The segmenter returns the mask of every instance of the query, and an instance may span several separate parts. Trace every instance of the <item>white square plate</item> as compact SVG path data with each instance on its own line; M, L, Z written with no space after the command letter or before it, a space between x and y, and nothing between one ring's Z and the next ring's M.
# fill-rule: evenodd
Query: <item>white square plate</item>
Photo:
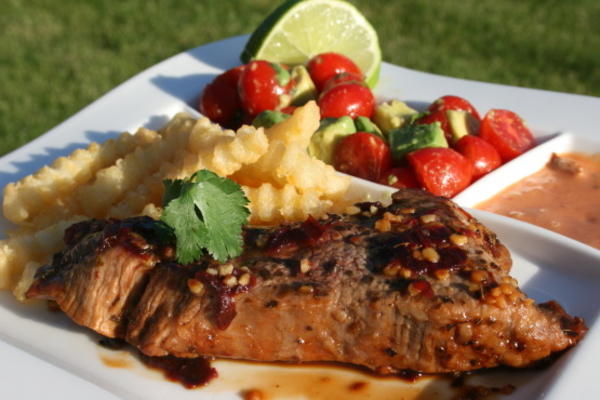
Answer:
M251 387L237 371L259 371L261 366L222 365L223 369L237 376L229 379L233 387L225 388L216 384L200 390L186 390L132 364L131 368L110 368L106 366L105 350L98 348L96 336L73 324L62 314L50 313L41 308L18 304L8 292L2 292L0 299L0 399L15 399L41 397L48 399L80 398L95 399L119 398L142 399L238 399L239 390ZM194 113L193 106L203 86L223 70L239 64L238 57L247 37L235 37L181 53L142 72L116 88L39 138L0 159L0 187L19 179L52 160L92 141L103 141L123 131L132 131L141 126L155 128L162 125L175 113L184 110ZM513 253L515 264L513 272L527 292L538 301L556 299L571 313L584 317L590 329L584 341L548 369L523 373L517 391L506 399L563 399L567 397L592 398L594 393L600 393L600 381L596 377L596 362L600 357L600 332L597 306L600 302L600 251L536 227L483 212L476 212L477 217L497 231ZM547 138L560 131L575 132L575 136L592 138L597 129L595 114L600 108L600 98L565 94L455 79L414 71L384 63L376 94L383 98L399 98L420 109L441 95L455 94L468 98L481 112L491 108L507 108L515 111L527 120L538 138ZM355 180L356 187L367 192L386 192L383 187ZM0 225L4 230L11 225L2 218ZM517 372L507 379L519 380ZM387 388L390 383L382 380L381 387Z

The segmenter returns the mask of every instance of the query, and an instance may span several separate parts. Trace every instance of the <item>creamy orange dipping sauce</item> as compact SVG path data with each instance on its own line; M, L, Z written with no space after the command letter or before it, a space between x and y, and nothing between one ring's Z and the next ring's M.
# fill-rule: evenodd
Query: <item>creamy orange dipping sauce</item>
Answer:
M493 197L477 205L476 208L519 219L554 231L600 249L600 155L588 155L577 153L569 153L554 157L544 168L514 184Z

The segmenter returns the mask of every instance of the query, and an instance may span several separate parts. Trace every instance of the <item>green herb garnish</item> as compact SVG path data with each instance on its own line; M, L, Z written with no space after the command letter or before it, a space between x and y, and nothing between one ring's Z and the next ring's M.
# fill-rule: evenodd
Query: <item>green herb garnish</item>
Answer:
M181 180L164 180L165 192L163 199L163 205L164 209L161 220L174 230L176 238L176 251L177 261L183 264L191 263L201 257L205 250L218 261L224 262L230 258L241 254L243 246L242 227L247 221L250 214L247 206L249 202L240 186L233 181L219 176L208 170L200 170L187 179Z

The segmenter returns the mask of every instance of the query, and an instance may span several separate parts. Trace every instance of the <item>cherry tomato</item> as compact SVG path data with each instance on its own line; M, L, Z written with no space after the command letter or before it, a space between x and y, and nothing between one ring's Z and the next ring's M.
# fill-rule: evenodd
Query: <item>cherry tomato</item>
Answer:
M456 150L469 160L473 168L473 180L475 180L500 166L502 162L499 154L493 146L483 139L477 136L471 135L466 135L459 140L454 146L455 150Z
M358 75L350 73L345 72L336 75L331 78L327 80L323 87L323 92L324 92L337 85L346 82L352 82L359 83L365 85L362 77Z
M307 65L307 69L318 91L321 92L324 86L327 81L336 75L342 73L349 73L357 76L362 77L362 73L359 67L349 58L338 53L331 52L329 53L322 53L312 58Z
M239 125L242 115L242 109L240 99L238 93L238 82L244 68L243 65L229 70L218 76L210 83L205 87L198 104L198 109L201 113L212 121L217 123L227 128L235 128Z
M535 138L519 116L511 111L499 109L492 109L485 115L480 128L480 137L488 142L496 148L504 163L516 157L531 148L535 145Z
M404 188L416 188L420 186L417 180L413 171L410 167L396 167L384 173L380 179L379 183L397 188L399 189Z
M242 106L245 112L251 116L255 116L265 110L276 110L286 106L285 99L289 99L289 93L293 83L286 69L281 65L261 60L255 60L247 64L240 77L238 87Z
M289 106L282 108L280 111L286 114L292 115L294 111L299 107L296 106Z
M362 84L351 82L345 82L334 86L319 96L318 102L321 112L321 118L330 118L328 117L338 118L347 115L353 118L360 116L371 118L375 107L375 99L370 89Z
M431 124L435 122L439 122L441 124L441 128L444 132L444 134L448 143L452 143L452 133L447 115L445 110L439 110L430 112L416 120L414 124L423 124L421 125Z
M347 173L368 180L375 181L379 180L383 172L389 170L391 166L391 158L390 149L388 145L384 140L377 136L366 132L358 132L344 138L336 147L334 154L334 167L339 171Z
M471 103L465 99L457 96L450 95L446 95L439 98L431 104L428 110L433 112L436 111L457 110L461 110L466 111L472 114L477 120L481 121L480 115Z
M408 163L412 166L418 180L423 188L435 195L448 197L452 197L464 189L470 184L472 177L472 167L468 160L459 153L449 148L423 148L407 154Z

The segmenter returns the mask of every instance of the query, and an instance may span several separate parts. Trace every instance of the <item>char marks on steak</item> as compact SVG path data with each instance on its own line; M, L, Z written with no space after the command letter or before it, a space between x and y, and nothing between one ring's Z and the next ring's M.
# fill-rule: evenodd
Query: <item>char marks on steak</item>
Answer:
M27 296L52 299L76 322L109 337L121 337L149 356L173 355L179 357L211 356L263 361L331 361L362 365L384 374L406 369L430 373L471 370L502 365L523 367L575 345L587 330L582 320L568 315L554 302L537 305L517 288L516 281L508 275L511 264L510 255L493 233L447 199L431 196L417 190L397 191L390 206L371 203L359 204L361 212L351 216L334 216L273 228L246 228L244 254L223 265L208 257L188 266L175 263L172 245L161 241L156 232L159 223L142 217L119 221L87 221L72 226L65 236L67 248L55 256L52 263L39 270Z

